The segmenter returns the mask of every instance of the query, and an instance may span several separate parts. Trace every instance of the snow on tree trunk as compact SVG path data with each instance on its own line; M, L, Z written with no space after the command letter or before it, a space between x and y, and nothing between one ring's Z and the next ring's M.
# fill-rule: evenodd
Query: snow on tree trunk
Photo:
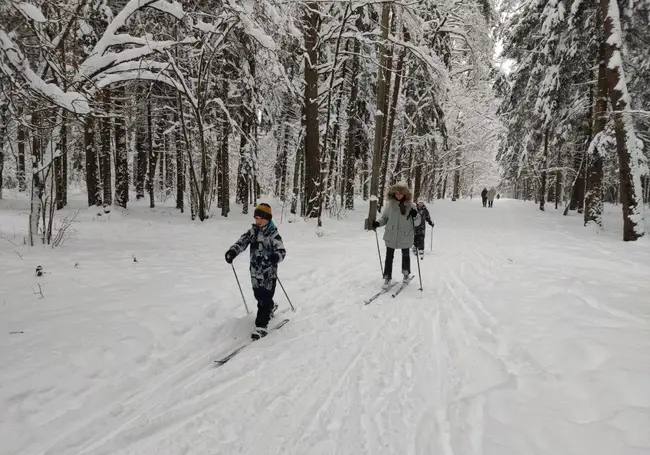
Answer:
M306 51L304 55L304 75L305 85L304 92L305 114L305 205L306 216L310 218L318 218L323 183L320 166L318 113L319 109L318 90L318 50L319 38L318 34L319 18L319 4L315 2L307 2L304 8L303 25L304 43Z
M372 174L370 186L370 196L369 211L367 221L367 228L371 227L372 223L376 220L378 204L379 176L382 161L383 141L383 133L382 129L383 121L386 111L384 103L385 97L387 74L386 66L387 62L387 50L386 41L388 37L389 27L389 19L390 5L385 2L382 7L381 29L382 33L379 47L380 59L380 63L377 73L377 85L375 121L374 150L372 164Z
M391 91L396 90L392 85L393 63L393 46L386 44L386 58L384 66L385 88L384 99L382 102L382 112L383 112L381 128L382 142L382 152L380 176L379 175L378 207L381 211L384 205L384 200L387 178L388 165L390 160L390 148L387 143L388 141L387 133L390 114L390 107ZM390 18L389 19L391 34L395 35L395 15L390 13L389 9Z
M643 236L645 232L642 206L639 199L642 194L641 185L641 177L646 171L646 160L641 150L636 136L631 114L629 108L631 101L627 88L627 83L623 65L622 53L623 45L622 29L618 4L618 0L601 0L599 4L602 23L605 29L604 40L606 68L605 73L615 126L616 145L619 161L620 185L620 197L624 219L623 236L624 241L634 241Z

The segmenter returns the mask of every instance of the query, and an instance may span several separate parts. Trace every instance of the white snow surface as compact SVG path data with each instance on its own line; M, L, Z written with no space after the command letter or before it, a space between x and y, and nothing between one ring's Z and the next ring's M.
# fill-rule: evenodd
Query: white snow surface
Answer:
M541 212L531 203L499 199L491 210L480 206L480 200L438 201L428 206L436 224L431 252L429 230L421 268L424 291L418 291L417 261L411 258L416 279L394 300L387 294L366 307L362 302L382 285L374 233L361 230L368 203L361 203L341 221L327 220L318 237L314 222L289 222L274 202L275 217L288 253L279 270L283 285L298 310L282 329L251 345L219 369L211 362L249 337L255 315L246 315L230 266L223 261L224 251L249 227L250 215L216 216L202 224L168 206L150 210L144 202L131 202L129 210L98 215L98 207L81 211L73 238L57 249L23 246L29 211L28 201L6 194L0 205L0 426L0 455L281 454L648 455L650 446L650 241L622 242L620 207L606 206L605 231L598 233L583 228L577 216L563 217L559 211ZM249 305L254 308L246 253L234 262ZM84 196L77 196L59 217L83 206ZM279 286L275 298L283 310L288 304ZM47 273L39 278L34 273L37 264Z

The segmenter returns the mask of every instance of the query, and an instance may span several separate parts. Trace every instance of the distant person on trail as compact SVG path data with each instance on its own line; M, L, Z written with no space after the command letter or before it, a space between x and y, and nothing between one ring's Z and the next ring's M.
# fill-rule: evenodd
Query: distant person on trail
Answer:
M413 246L415 254L420 254L421 258L424 250L425 237L426 233L426 224L429 224L433 229L434 224L430 217L430 213L422 200L415 200L417 210L420 218L419 224L416 224L415 228L414 239L414 244Z
M487 193L488 203L489 208L492 208L493 206L494 199L496 195L496 190L493 186Z
M487 205L487 198L488 192L487 188L484 188L481 193L482 203L483 207L486 207Z
M371 228L375 231L378 227L386 226L383 238L386 245L386 255L384 271L384 289L388 289L391 283L394 254L396 249L402 249L402 272L404 282L408 282L411 273L410 262L410 250L414 241L414 227L420 224L420 217L413 201L411 192L405 184L395 184L390 187L387 193L387 204L379 221L374 221Z
M250 273L254 295L257 302L258 310L255 325L255 330L251 333L251 338L256 340L268 335L268 324L277 306L273 300L277 279L278 263L282 262L286 255L286 251L282 239L272 219L272 210L268 204L262 203L255 208L254 215L255 222L225 254L225 260L229 264L250 245Z

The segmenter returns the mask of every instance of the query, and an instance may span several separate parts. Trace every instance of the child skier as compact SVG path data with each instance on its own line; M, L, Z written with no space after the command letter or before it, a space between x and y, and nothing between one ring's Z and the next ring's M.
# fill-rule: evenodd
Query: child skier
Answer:
M286 255L286 251L281 237L272 219L272 210L268 204L262 203L255 208L254 214L255 224L246 232L238 240L225 254L225 259L230 265L238 254L242 253L250 244L250 270L252 285L258 309L255 325L255 329L251 335L252 339L256 340L268 335L268 324L277 306L273 300L277 279L278 263L283 261Z
M415 254L420 254L421 258L423 255L425 238L426 230L426 224L429 224L433 229L434 225L430 217L430 213L422 200L415 200L417 210L420 217L419 224L416 224L415 228L414 243L413 249Z
M380 220L373 222L372 227L375 231L377 227L386 226L383 238L387 248L384 271L384 289L389 288L391 281L394 255L395 249L402 249L402 268L403 278L406 283L410 275L410 250L414 240L414 224L418 225L420 221L418 213L412 201L411 192L405 184L395 184L390 187L387 193L387 205Z

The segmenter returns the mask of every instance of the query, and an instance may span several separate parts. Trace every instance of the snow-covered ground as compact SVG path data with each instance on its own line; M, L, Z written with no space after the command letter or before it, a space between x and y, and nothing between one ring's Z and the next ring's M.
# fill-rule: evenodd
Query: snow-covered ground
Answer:
M215 368L211 361L249 337L254 316L245 313L232 271L222 258L226 249L249 226L250 217L238 214L201 223L168 207L151 210L137 202L128 212L117 211L98 217L96 208L80 213L76 236L57 250L21 246L28 214L26 201L0 200L0 338L0 455L250 454L633 455L650 454L650 240L629 244L620 241L620 208L608 207L606 232L598 234L553 210L541 214L533 204L499 199L493 209L483 209L477 199L430 204L436 225L433 249L421 263L424 291L419 293L417 279L394 300L388 294L367 307L363 303L381 284L375 236L362 230L365 204L341 221L326 221L321 237L311 222L277 223L289 254L279 270L282 281L298 311L287 326L250 346L223 367ZM254 305L245 256L234 262L250 307ZM281 308L289 306L280 288L276 296ZM35 278L35 266L42 265L46 275Z

